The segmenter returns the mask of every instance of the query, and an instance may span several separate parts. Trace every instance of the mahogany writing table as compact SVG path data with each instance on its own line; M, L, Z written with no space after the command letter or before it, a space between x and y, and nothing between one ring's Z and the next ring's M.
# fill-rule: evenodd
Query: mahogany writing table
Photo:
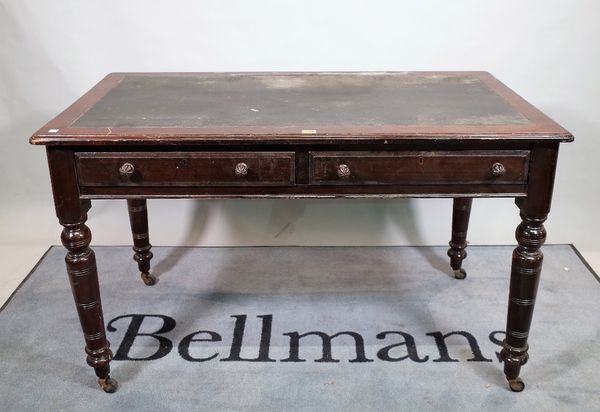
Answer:
M146 198L450 197L454 199L451 242L448 253L456 278L465 278L462 261L466 256L466 237L472 197L514 197L522 219L515 233L518 245L513 253L506 334L501 354L510 388L519 392L525 387L518 374L528 358L528 338L543 257L540 248L547 236L543 225L550 208L559 143L572 141L573 136L486 72L395 72L391 73L112 73L31 137L31 143L46 146L57 216L63 228L61 239L67 250L66 265L86 344L87 363L94 368L101 387L108 392L116 391L116 381L109 376L112 354L106 337L95 258L90 246L91 232L85 224L92 199L127 199L136 260L146 285L154 285L155 279L150 273L151 246L149 241Z

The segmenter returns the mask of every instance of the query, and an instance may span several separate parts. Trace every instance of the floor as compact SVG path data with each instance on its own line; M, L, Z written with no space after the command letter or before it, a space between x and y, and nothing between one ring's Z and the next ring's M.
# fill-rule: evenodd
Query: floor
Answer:
M105 323L113 352L112 375L121 385L117 393L109 396L98 388L93 371L86 365L81 336L68 286L62 275L64 254L62 246L53 247L0 315L0 365L0 411L54 410L169 411L209 410L214 411L412 411L435 410L454 411L485 410L600 411L597 372L600 368L599 327L600 285L569 245L547 245L544 276L537 294L535 324L530 335L531 359L521 372L527 388L520 395L508 391L499 356L509 279L503 271L512 253L512 246L473 246L465 266L470 275L458 282L448 269L446 247L247 247L154 248L153 271L159 278L157 286L147 287L140 280L128 246L95 247L102 282Z

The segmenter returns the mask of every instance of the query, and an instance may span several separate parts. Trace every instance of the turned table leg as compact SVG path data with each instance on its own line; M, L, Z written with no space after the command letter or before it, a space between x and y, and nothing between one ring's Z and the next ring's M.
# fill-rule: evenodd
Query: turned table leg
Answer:
M447 253L450 258L450 263L456 279L464 279L466 276L466 272L462 267L462 262L467 256L466 248L467 246L467 233L472 203L472 198L455 198L453 202L452 231L451 241L449 243L450 248Z
M515 231L518 245L513 253L508 308L508 314L506 336L501 353L504 364L504 371L512 391L521 392L524 388L524 383L519 377L521 367L528 361L528 348L527 341L532 319L535 301L542 267L543 255L540 249L546 238L546 234L543 224L546 218L529 216L526 211L521 211L522 222Z
M100 385L104 391L111 393L117 389L117 382L109 376L110 370L109 363L113 356L105 332L97 271L94 252L88 247L91 240L91 232L85 224L87 217L84 212L80 221L72 222L61 220L61 224L64 228L61 235L61 239L68 252L65 259L73 296L75 301L86 344L87 362L95 371Z
M89 247L91 236L90 230L85 224L87 217L87 213L91 206L91 202L80 198L75 166L74 153L68 150L49 148L47 152L56 212L59 222L63 227L61 238L63 244L67 250L65 261L70 284L85 341L85 351L87 355L87 364L93 367L98 378L98 382L104 391L111 393L115 391L118 385L116 381L110 377L110 362L113 356L106 336L95 256L94 252Z
M510 280L506 334L501 353L501 357L504 362L504 372L512 391L519 392L526 386L519 376L521 368L528 360L529 356L528 338L530 330L536 297L542 267L543 255L540 249L546 238L546 232L543 224L547 218L550 208L558 145L537 145L532 150L530 161L530 171L528 183L527 198L517 198L516 203L519 208L522 221L516 229L516 237L518 244L512 255L512 264Z
M150 272L150 261L153 256L149 239L148 219L147 210L147 204L146 199L128 199L127 202L130 222L133 240L134 260L138 262L138 266L142 280L146 285L150 286L156 284L156 278Z

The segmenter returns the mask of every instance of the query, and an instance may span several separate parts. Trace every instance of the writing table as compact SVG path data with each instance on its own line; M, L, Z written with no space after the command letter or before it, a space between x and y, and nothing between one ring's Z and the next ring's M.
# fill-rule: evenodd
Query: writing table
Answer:
M95 258L89 246L92 234L85 223L92 199L127 199L136 261L147 286L156 282L150 272L151 246L149 242L146 198L450 197L454 199L451 242L448 253L456 278L467 276L461 266L466 254L466 234L473 197L514 197L522 219L516 230L517 247L513 253L505 340L501 354L510 388L516 392L525 388L519 371L528 358L528 337L543 258L540 248L547 236L543 224L549 214L559 143L572 141L572 135L486 72L396 72L378 73L114 73L107 76L90 91L31 137L31 143L46 146L56 212L63 229L61 239L67 250L66 265L86 345L87 363L94 368L100 385L107 392L115 391L118 383L109 376L112 354L106 337Z

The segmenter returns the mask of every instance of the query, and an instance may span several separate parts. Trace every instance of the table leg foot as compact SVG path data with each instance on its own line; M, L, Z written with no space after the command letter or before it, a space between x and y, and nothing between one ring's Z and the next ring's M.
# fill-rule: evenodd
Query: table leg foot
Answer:
M512 392L520 392L524 390L525 386L524 381L523 383L522 379L517 377L517 378L508 380L509 386Z
M141 272L140 274L142 281L143 279L144 284L148 286L152 286L156 284L157 282L157 278L153 275L148 272Z
M114 393L118 388L118 382L114 379L110 377L110 367L109 363L113 356L112 352L109 347L107 341L107 346L97 351L86 349L87 355L88 353L87 363L94 368L98 381L99 386L107 393Z
M101 387L104 392L109 393L113 393L117 391L118 387L118 382L114 379L109 376L105 378L99 378L98 381L99 386Z
M504 346L501 352L501 357L504 363L504 372L510 388L514 392L521 392L525 386L523 381L519 376L521 367L527 363L529 357L528 354L528 346L520 348L512 347L505 342L504 341Z
M466 270L462 268L461 268L457 270L454 270L454 277L457 279L461 280L466 278L467 274Z

